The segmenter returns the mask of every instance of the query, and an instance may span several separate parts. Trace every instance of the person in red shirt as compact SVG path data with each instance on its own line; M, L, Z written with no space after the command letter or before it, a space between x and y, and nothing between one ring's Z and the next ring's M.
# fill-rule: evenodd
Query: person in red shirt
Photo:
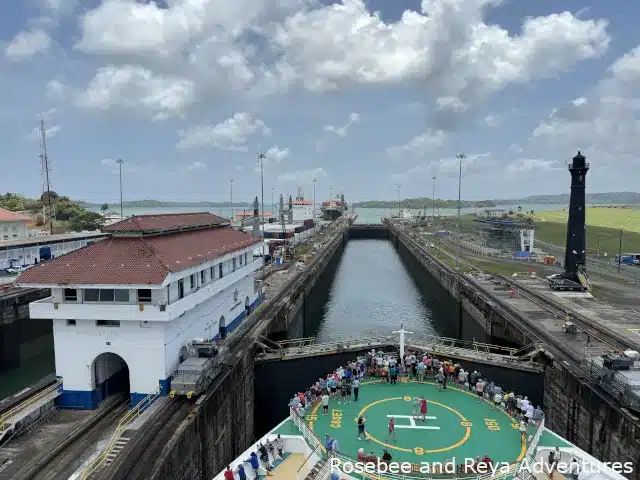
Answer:
M224 479L227 480L235 480L234 474L230 467L231 466L228 466L224 473Z
M423 421L426 421L427 409L427 401L426 401L423 396L421 399L421 417Z

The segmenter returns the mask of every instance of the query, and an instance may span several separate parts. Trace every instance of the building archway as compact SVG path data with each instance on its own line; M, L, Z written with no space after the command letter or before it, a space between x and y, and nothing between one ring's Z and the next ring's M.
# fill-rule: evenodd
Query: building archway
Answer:
M111 352L103 352L96 357L92 364L92 385L95 397L96 408L104 399L115 394L123 394L128 398L130 395L130 379L129 368L125 360L120 356Z
M251 312L251 305L250 300L248 295L245 299L245 316L249 316Z
M219 321L219 334L221 339L225 339L227 334L226 329L226 321L224 316L221 316L220 320Z
M182 346L180 351L179 354L179 363L181 363L185 361L187 359L188 355L188 350L186 346Z

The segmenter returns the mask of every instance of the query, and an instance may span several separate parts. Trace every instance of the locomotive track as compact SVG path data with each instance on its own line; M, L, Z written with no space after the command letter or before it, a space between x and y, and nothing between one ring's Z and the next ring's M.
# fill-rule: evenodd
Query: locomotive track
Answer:
M170 402L167 410L161 421L156 422L150 430L145 436L152 439L135 457L135 451L128 454L127 460L131 461L130 468L123 467L118 473L116 478L120 478L128 480L145 480L151 478L156 465L156 461L161 457L161 452L167 445L181 423L185 420L191 409L195 407L194 403L186 400L186 398L178 398Z
M95 450L98 442L103 438L110 427L117 425L118 421L130 409L128 397L121 396L105 409L95 423L81 427L42 459L25 472L21 472L16 476L16 480L57 480L69 478L81 465L83 461L83 454Z

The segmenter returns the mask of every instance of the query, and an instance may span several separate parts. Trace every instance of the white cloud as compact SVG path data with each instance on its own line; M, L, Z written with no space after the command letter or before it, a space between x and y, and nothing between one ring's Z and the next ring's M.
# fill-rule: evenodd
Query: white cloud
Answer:
M38 54L47 52L51 46L51 37L43 30L37 28L32 30L19 32L9 44L5 47L5 53L8 58L15 61L24 60L28 59Z
M108 158L101 160L101 165L109 170L112 174L119 175L120 171L120 166L115 159ZM139 172L142 168L138 165L125 161L122 165L122 173L134 173Z
M392 174L391 177L392 181L401 183L416 179L418 177L429 177L433 176L442 177L458 177L460 169L460 160L455 156L441 158L423 165L414 166L403 172ZM496 161L488 151L484 153L474 154L467 155L462 161L462 170L463 176L467 176L485 172L496 165Z
M178 143L178 148L196 148L211 147L223 150L236 151L246 151L249 140L255 136L268 136L271 132L262 120L253 117L247 113L243 112L234 114L234 116L216 125L207 124L197 125L183 131L179 132L180 139Z
M506 168L506 172L515 174L526 173L537 173L563 168L552 160L527 158L522 158L508 164Z
M568 159L580 149L587 157L596 156L600 165L611 165L623 163L629 168L633 165L640 165L638 154L640 147L640 44L615 61L607 70L607 75L593 89L582 96L558 108L553 109L548 118L541 122L532 133L528 151L538 152L557 158Z
M441 130L433 130L429 129L423 134L416 136L409 140L405 145L391 147L386 151L389 155L397 157L408 154L414 156L422 156L429 152L442 146L445 142L447 138L447 134Z
M491 128L496 127L501 123L500 120L501 120L498 116L490 114L490 115L485 116L483 120L486 126L487 126Z
M278 163L290 156L290 150L287 148L281 149L277 146L273 146L265 153L266 159L276 161L274 162Z
M66 86L60 81L55 79L50 81L46 84L45 91L47 98L53 100L59 100L61 101L66 99L68 91Z
M101 100L85 103L104 107L107 101L122 106L149 108L149 102L155 106L153 114L170 115L184 108L207 108L211 98L224 99L236 91L266 94L300 88L312 91L325 91L353 85L387 85L416 81L436 99L438 112L450 115L465 115L487 96L509 85L549 77L572 68L577 62L602 55L609 45L606 22L580 19L568 12L525 20L519 35L509 35L508 30L483 22L487 9L499 3L494 0L423 0L421 11L405 11L398 21L385 23L378 14L369 12L363 0L350 0L324 5L314 0L284 0L277 2L242 0L230 4L209 0L169 2L164 9L151 2L128 0L104 0L98 7L87 11L81 19L81 37L75 48L86 53L103 57L117 69L139 69L136 84L152 84L140 95L124 95L120 82L99 82ZM167 108L166 103L174 103L174 108Z
M59 125L52 125L48 127L46 125L45 128L46 138L49 139L54 137L60 132L61 128ZM32 140L38 141L40 138L40 128L36 126L28 137ZM48 112L43 113L43 119L45 116Z
M324 131L334 134L342 138L346 137L349 130L352 126L358 124L360 120L359 114L355 113L351 113L348 122L341 126L328 125L324 127Z
M312 182L314 178L318 179L322 178L326 176L326 171L322 168L316 168L307 170L292 172L285 173L278 176L278 180L281 182L289 182L302 184L306 184Z
M127 65L120 67L109 65L99 69L87 88L78 98L78 104L83 107L103 111L121 108L128 109L142 109L145 114L156 120L162 120L172 116L181 116L185 108L194 101L194 85L192 81L175 76L163 75L158 75L147 69L137 66Z
M197 170L201 170L206 168L206 166L204 163L197 161L195 161L186 167L187 170L190 171Z

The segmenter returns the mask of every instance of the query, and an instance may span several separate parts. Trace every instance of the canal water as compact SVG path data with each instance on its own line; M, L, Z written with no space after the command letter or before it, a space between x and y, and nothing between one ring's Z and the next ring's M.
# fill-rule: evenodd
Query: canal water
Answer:
M330 286L328 299L321 309L317 337L318 343L327 343L346 334L360 334L365 335L380 331L398 330L402 324L405 329L415 333L436 334L437 330L433 323L433 312L415 280L390 242L385 240L370 240L350 240L347 244Z

